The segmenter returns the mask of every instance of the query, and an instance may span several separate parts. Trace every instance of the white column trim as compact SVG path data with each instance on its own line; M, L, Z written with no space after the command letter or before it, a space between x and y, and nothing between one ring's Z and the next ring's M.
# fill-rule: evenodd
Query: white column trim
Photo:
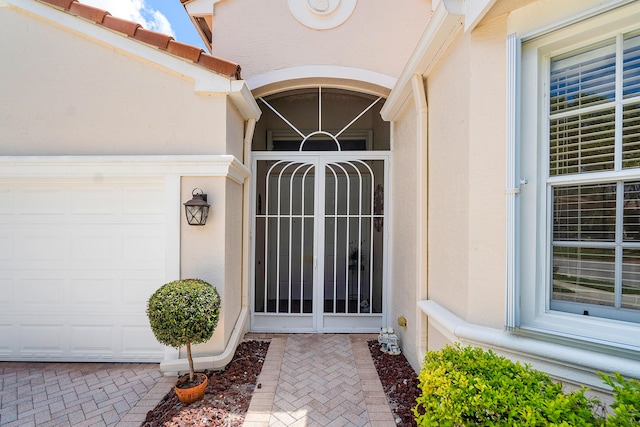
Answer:
M428 298L428 176L429 172L428 153L428 105L424 82L422 74L414 74L412 78L412 88L414 95L414 106L416 110L416 130L417 138L416 157L418 176L416 188L417 212L417 224L416 228L417 238L416 263L417 267L416 290L416 299L421 300ZM424 318L418 310L415 314L416 330L415 340L416 344L417 360L422 360L427 349L427 325Z
M518 122L519 110L518 106L519 96L519 73L520 51L520 40L514 32L506 38L506 63L507 67L506 74L507 81L506 96L506 159L507 163L506 168L506 252L505 295L505 329L513 330L519 325L517 274L518 201L517 196L520 190L520 178L518 174Z

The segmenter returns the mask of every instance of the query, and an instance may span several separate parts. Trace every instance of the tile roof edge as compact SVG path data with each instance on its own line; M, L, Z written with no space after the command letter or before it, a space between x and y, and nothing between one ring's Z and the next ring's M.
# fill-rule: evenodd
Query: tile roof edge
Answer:
M171 36L146 29L138 23L113 16L107 11L80 2L76 0L35 0L39 2L93 22L105 28L157 48L181 59L213 72L227 77L231 79L241 80L241 69L239 65L227 60L207 54L203 50L196 46L174 40Z

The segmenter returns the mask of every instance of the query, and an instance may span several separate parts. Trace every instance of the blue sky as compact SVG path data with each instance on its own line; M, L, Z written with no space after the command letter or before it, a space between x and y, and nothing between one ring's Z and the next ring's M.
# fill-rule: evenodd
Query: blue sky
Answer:
M92 5L108 11L113 15L140 23L146 28L152 30L161 32L172 35L176 40L205 48L202 41L190 20L184 8L179 0L80 0L81 3Z

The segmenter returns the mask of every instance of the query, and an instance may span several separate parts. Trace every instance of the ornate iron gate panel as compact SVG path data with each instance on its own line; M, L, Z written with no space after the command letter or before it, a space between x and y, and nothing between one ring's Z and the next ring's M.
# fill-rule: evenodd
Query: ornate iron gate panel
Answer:
M252 317L252 330L276 331L369 332L376 331L383 325L384 307L384 201L385 159L338 158L334 155L297 156L287 160L271 160L266 156L257 156L254 165L255 188L254 211L254 241Z

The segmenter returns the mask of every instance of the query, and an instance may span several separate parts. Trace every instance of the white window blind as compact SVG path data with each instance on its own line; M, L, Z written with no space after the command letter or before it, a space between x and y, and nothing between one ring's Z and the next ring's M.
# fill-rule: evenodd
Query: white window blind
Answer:
M617 36L550 58L549 75L548 170L552 220L550 225L551 309L601 317L640 322L640 180L631 173L636 168L640 174L640 34L636 32Z

